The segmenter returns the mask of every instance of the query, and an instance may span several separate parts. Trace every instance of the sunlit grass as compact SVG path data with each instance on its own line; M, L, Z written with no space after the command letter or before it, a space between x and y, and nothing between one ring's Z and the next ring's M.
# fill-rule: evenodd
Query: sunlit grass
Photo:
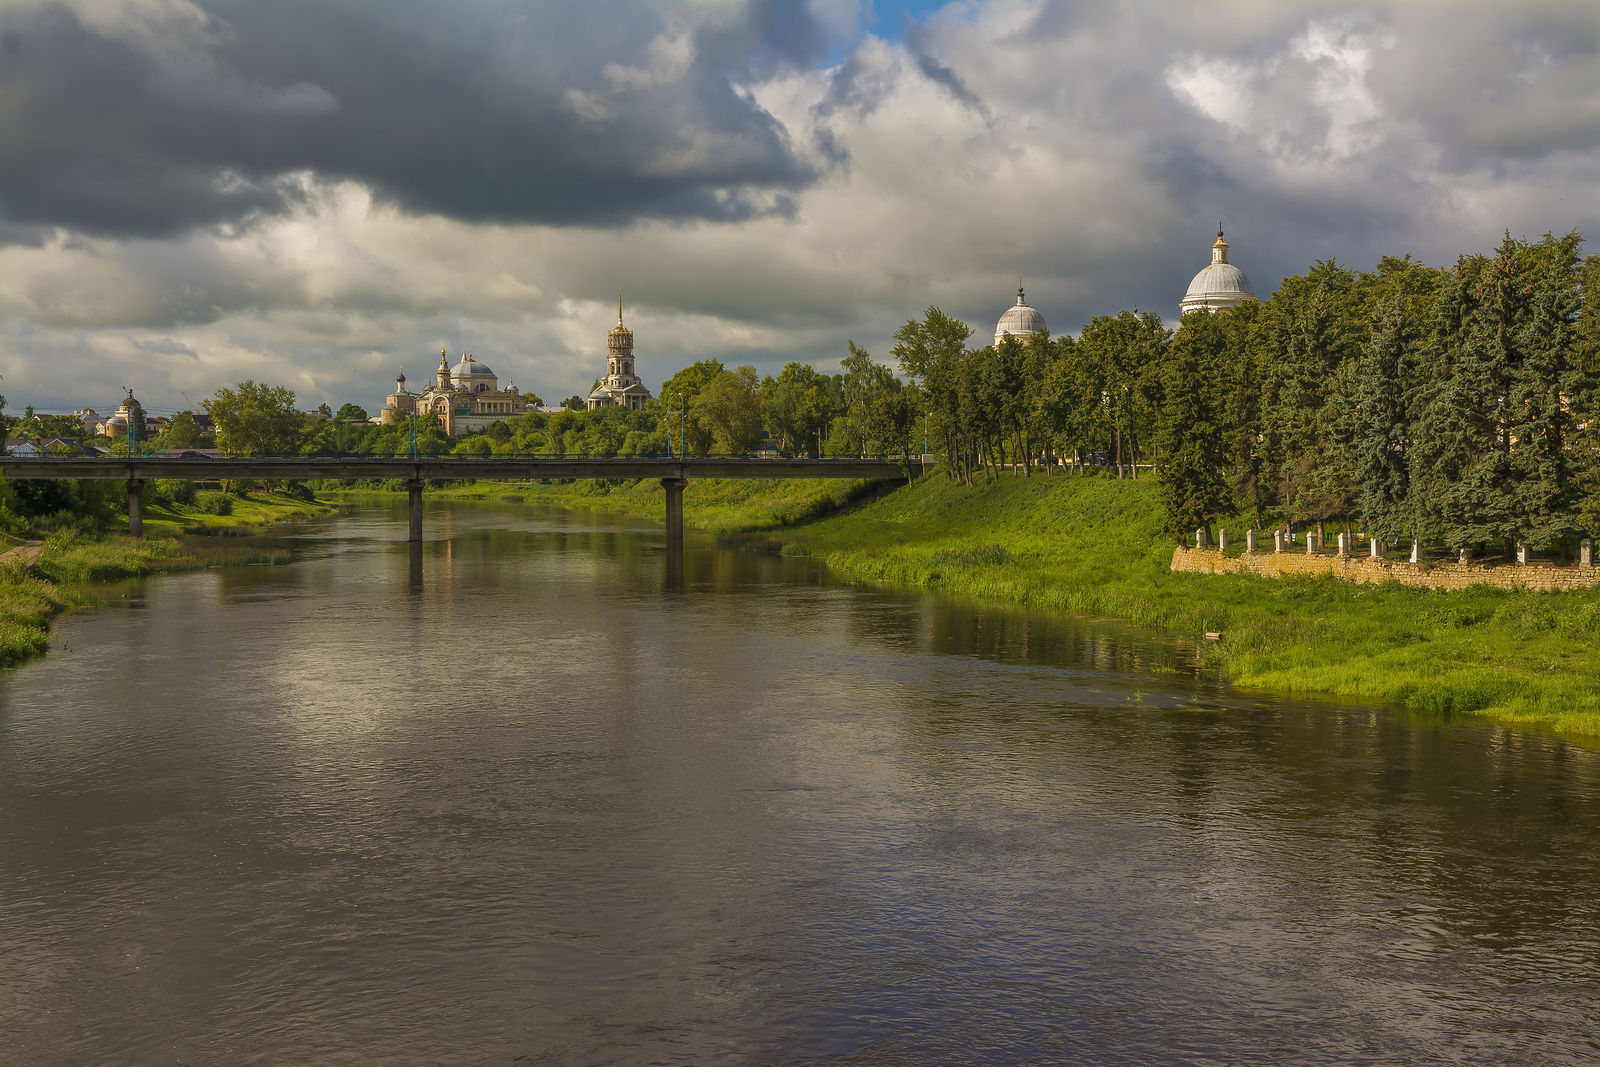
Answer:
M1236 684L1290 694L1340 695L1445 716L1480 716L1584 738L1600 738L1600 591L1530 592L1483 587L1452 591L1346 583L1331 577L1271 579L1248 574L1204 575L1170 571L1174 540L1164 533L1155 480L1121 481L1100 475L1012 477L966 489L935 471L909 486L823 480L691 481L685 493L685 521L692 529L762 536L787 554L815 556L844 577L1122 621L1179 635L1222 634L1202 646L1207 662ZM491 483L445 490L462 496L521 496L529 503L605 511L660 522L665 496L657 481L616 484L583 481L555 486Z
M1121 481L1098 476L1011 478L967 490L934 473L855 511L774 534L786 552L819 556L838 574L865 580L940 589L960 595L1010 601L1190 635L1220 631L1222 640L1204 645L1207 660L1236 684L1298 694L1336 694L1450 715L1480 715L1583 737L1600 737L1600 659L1592 635L1600 629L1600 593L1587 591L1540 593L1480 587L1452 592L1347 583L1331 578L1268 579L1252 575L1204 575L1170 572L1173 539L1161 533L1161 514L1153 480Z

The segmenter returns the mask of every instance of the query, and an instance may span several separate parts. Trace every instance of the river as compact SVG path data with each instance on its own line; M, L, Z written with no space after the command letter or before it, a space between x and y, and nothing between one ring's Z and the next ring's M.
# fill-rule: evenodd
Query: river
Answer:
M402 502L296 530L292 565L189 573L117 586L104 607L60 620L49 656L0 677L0 1062L20 1064L435 1064L1595 1063L1600 1053L1600 763L1596 752L1535 734L1230 691L1196 672L1193 647L1119 628L834 582L816 563L690 538L681 579L668 580L660 528L518 505L429 501L420 565L407 552Z

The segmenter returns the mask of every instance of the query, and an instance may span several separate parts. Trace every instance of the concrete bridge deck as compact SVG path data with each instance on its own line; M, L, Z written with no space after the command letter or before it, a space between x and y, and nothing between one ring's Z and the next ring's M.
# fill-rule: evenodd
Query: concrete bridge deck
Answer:
M659 479L666 491L666 529L669 548L682 552L682 489L691 478L806 478L897 479L920 469L915 460L909 472L901 461L882 459L810 459L739 457L595 457L591 456L403 457L361 456L214 456L198 455L170 457L0 456L0 475L17 480L62 479L124 480L128 485L130 534L142 537L143 485L149 479L211 480L404 479L410 489L410 541L422 541L422 491L428 480L508 479L517 481L596 478Z

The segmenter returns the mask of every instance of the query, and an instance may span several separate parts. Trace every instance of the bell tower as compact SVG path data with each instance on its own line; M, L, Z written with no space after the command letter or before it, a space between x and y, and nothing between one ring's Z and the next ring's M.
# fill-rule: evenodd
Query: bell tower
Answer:
M626 387L634 382L634 358L633 354L634 340L632 331L624 325L623 320L621 293L619 289L618 308L618 324L608 333L608 374L609 384L620 387Z

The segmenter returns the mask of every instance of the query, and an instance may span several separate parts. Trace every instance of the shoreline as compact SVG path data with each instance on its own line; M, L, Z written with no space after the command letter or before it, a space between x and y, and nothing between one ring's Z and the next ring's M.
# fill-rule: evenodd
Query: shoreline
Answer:
M1154 478L1123 482L1096 474L1008 477L968 489L936 472L878 493L859 487L831 494L819 486L691 482L685 496L685 522L696 531L767 544L786 554L817 557L839 578L1056 611L1082 619L1101 619L1198 641L1203 662L1231 686L1268 694L1363 701L1446 718L1459 716L1600 744L1600 654L1590 639L1600 620L1600 591L1529 591L1473 586L1449 591L1406 587L1397 582L1357 584L1330 577L1265 578L1251 574L1192 574L1172 571L1173 539L1163 534ZM655 485L594 486L581 483L548 487L506 483L469 491L437 490L460 499L520 495L526 502L660 520L665 496Z
M54 619L68 612L99 603L101 587L115 582L152 575L230 566L273 565L289 561L288 550L254 543L254 536L268 533L271 528L335 514L339 506L316 498L308 501L279 494L264 493L237 499L236 514L224 516L154 506L145 512L146 538L136 540L124 532L85 533L62 531L18 544L0 555L0 669L10 669L48 652Z

